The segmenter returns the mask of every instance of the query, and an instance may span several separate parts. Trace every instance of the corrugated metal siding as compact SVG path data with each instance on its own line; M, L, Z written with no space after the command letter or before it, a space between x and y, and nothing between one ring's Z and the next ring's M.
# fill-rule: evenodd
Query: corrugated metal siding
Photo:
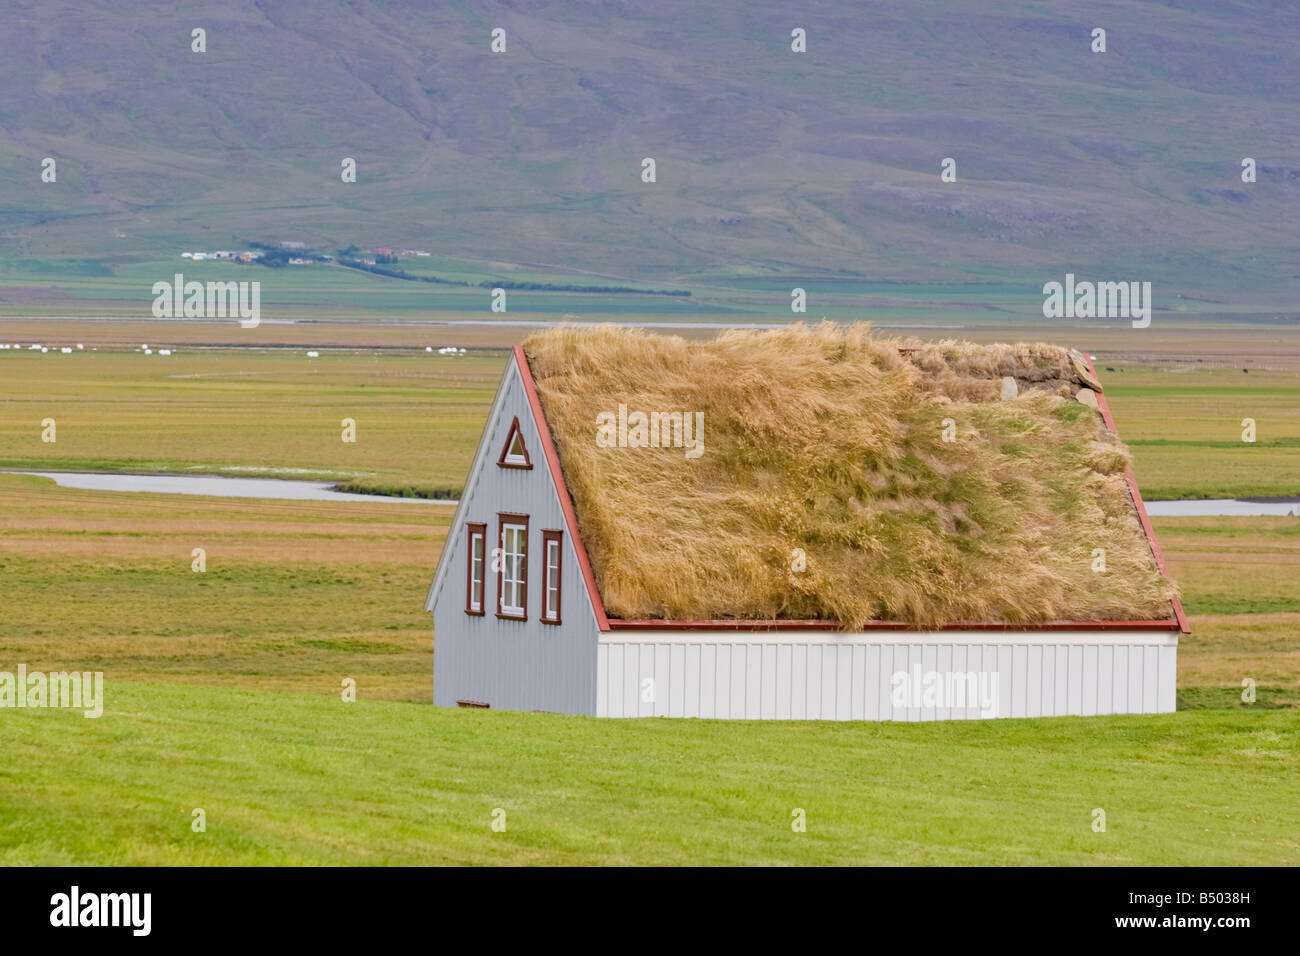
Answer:
M582 579L572 540L566 531L562 561L562 626L539 623L544 565L541 533L543 529L565 530L563 514L517 369L512 361L504 378L498 411L485 427L486 454L478 471L468 477L452 540L447 540L449 567L432 598L434 614L434 704L453 706L461 699L485 702L494 708L593 714L598 633L594 613ZM465 614L466 548L464 522L482 522L488 525L488 554L497 545L497 512L516 512L530 515L528 561L528 620L523 622L495 618L497 584L489 564L485 586L486 614L480 617ZM514 417L518 417L533 466L532 470L500 468L496 463Z
M755 719L898 720L975 719L986 715L979 706L959 708L960 698L925 698L927 676L975 674L992 693L996 674L996 700L987 716L1021 717L1174 711L1175 707L1177 634L1162 632L946 632L897 634L842 634L834 632L736 632L642 631L601 634L597 667L596 714L611 717L653 716ZM895 674L906 673L922 695L901 705L894 699Z

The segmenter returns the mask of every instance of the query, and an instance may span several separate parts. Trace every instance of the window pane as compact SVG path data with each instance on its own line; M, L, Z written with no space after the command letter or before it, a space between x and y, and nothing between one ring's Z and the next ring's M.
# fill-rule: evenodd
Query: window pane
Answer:
M526 531L521 525L502 525L502 569L501 576L502 592L501 601L503 610L512 614L522 614L525 595L524 575L526 570Z

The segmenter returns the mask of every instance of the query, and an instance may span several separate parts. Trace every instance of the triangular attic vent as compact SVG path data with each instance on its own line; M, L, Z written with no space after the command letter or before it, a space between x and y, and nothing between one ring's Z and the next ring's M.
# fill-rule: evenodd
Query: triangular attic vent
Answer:
M497 464L502 467L531 469L532 465L528 451L525 445L517 415L513 420L502 451Z

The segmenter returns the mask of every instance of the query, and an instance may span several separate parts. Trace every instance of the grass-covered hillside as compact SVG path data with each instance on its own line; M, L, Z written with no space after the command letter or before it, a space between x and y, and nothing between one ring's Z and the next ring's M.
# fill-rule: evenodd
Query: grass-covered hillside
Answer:
M640 5L541 3L229 4L163 9L98 1L11 4L0 47L0 267L19 270L31 297L62 276L90 278L189 249L228 249L246 240L294 240L323 248L417 248L433 254L410 268L477 273L476 279L558 273L574 281L732 277L777 282L788 302L789 276L992 283L1035 289L1067 272L1154 281L1159 295L1294 295L1300 142L1294 79L1300 72L1300 22L1286 5L1118 2L1092 9L1066 1L877 4L840 0L797 9L777 2L705 6L686 0ZM1256 159L1258 182L1241 182L1242 158ZM57 160L57 183L40 181L43 158ZM494 27L506 30L506 53L489 52ZM343 158L357 160L357 182L340 181ZM1093 28L1107 30L1107 52L1091 52ZM656 159L656 183L641 182L643 158ZM957 182L940 182L943 159L955 159ZM806 30L807 53L792 52L792 29ZM206 53L192 52L192 29L206 29Z

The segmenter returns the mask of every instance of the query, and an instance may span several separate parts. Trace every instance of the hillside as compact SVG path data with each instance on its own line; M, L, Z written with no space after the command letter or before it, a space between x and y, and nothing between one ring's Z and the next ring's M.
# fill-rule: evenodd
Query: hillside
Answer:
M1157 296L1196 293L1233 301L1266 293L1294 302L1300 193L1299 15L1273 3L1116 3L1088 9L1064 2L870 4L838 0L797 12L771 2L704 9L686 0L656 3L277 4L249 2L168 7L42 1L8 5L0 53L0 270L18 271L74 256L80 270L176 256L181 249L226 248L246 239L303 241L324 248L416 247L495 273L523 270L689 284L727 278L823 277L1041 285L1068 272L1157 282ZM1257 159L1259 182L1241 183L1241 157ZM58 159L58 183L38 179L44 156ZM1107 53L1089 51L1092 27L1107 28ZM340 182L341 158L357 159L358 182ZM506 29L507 52L489 53L490 30ZM940 182L942 158L956 158L958 182ZM807 29L808 52L791 53L790 32ZM193 27L207 30L207 53L190 52ZM641 159L657 161L657 183L641 183Z

